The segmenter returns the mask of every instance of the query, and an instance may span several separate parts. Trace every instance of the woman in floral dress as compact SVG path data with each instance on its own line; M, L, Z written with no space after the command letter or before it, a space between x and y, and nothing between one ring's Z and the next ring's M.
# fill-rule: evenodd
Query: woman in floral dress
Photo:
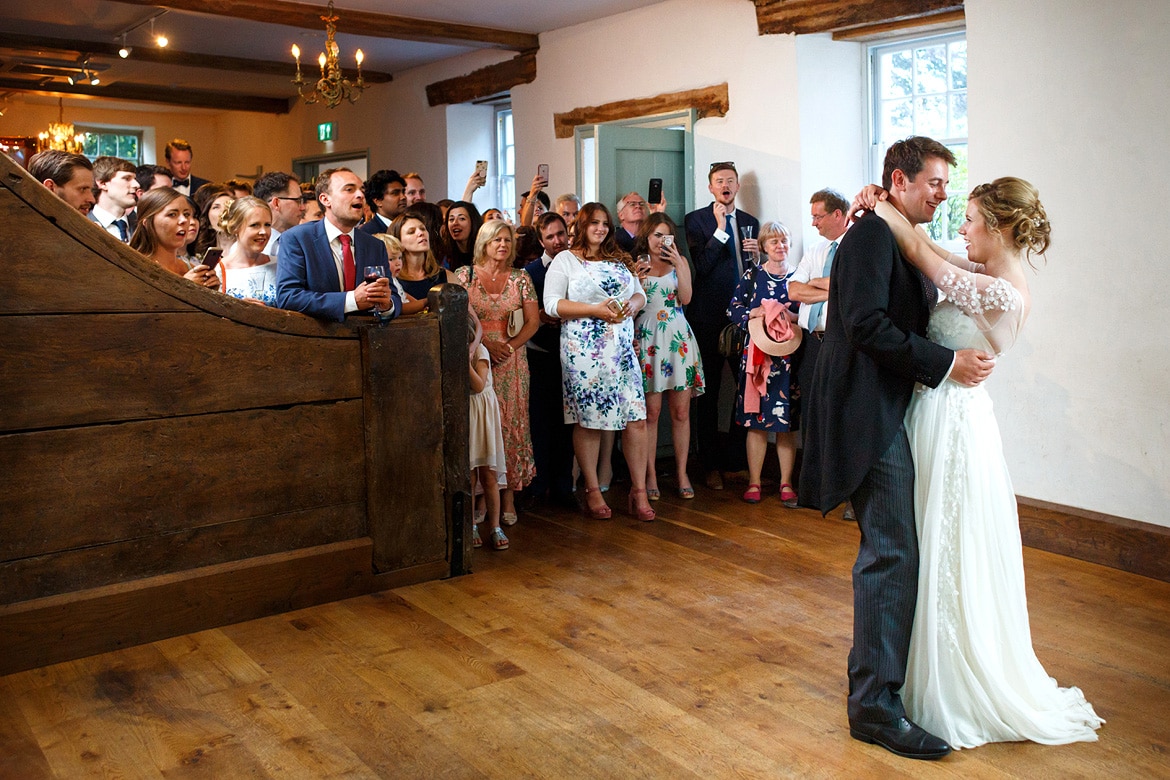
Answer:
M676 226L666 214L656 213L646 219L635 241L634 254L639 260L639 274L648 302L636 321L637 346L644 377L647 412L647 492L650 500L656 500L659 494L656 467L658 423L664 393L668 399L679 496L691 500L695 494L687 472L687 462L690 444L690 401L705 391L704 377L696 340L681 308L691 301L692 279L689 263L679 254L674 241ZM646 256L650 257L649 267L643 271L642 260Z
M546 313L562 320L561 353L565 403L565 421L574 423L574 449L585 484L585 499L589 513L598 520L612 516L599 487L597 469L602 430L623 430L623 448L631 477L628 511L640 520L654 520L655 514L648 504L645 486L646 442L646 405L639 362L634 346L634 317L645 304L645 295L627 257L613 239L613 218L602 203L588 203L578 214L574 240L569 249L556 255L546 275L544 299Z
M748 429L746 445L749 470L749 486L742 499L750 504L761 501L761 472L767 448L767 437L770 432L775 434L775 445L781 473L780 497L785 507L796 508L797 496L791 485L796 451L791 399L792 356L768 357L771 363L766 376L766 391L760 395L759 412L747 413L744 406L747 377L747 340L741 362L735 416L736 423ZM762 225L758 238L759 247L764 254L762 264L747 269L738 284L728 312L731 322L747 331L749 317L762 316L761 302L769 299L788 306L787 279L789 271L785 263L790 245L790 233L780 222L771 221Z
M476 238L473 264L455 271L457 282L467 288L470 305L480 319L484 333L483 342L491 357L493 383L499 404L506 451L507 487L501 492L502 522L509 526L516 522L515 491L522 490L536 476L528 417L529 376L525 345L539 327L539 308L531 278L525 270L511 268L515 250L513 226L499 219L484 223ZM508 321L512 312L520 308L524 313L524 325L515 336L508 336Z

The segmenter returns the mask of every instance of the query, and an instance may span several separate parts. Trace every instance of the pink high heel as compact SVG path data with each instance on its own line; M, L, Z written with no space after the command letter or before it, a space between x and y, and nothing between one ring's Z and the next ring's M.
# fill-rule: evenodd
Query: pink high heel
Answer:
M609 506L604 503L604 498L602 498L603 502L602 506L598 507L590 507L588 497L590 493L598 493L600 495L603 491L599 488L591 488L585 487L584 491L585 495L585 503L583 507L584 511L593 519L598 520L606 520L612 518L612 511Z
M638 490L630 489L628 499L628 512L639 520L647 522L652 521L656 518L656 514L653 508L640 509L636 507L635 496L638 494L646 495L647 491L644 489Z

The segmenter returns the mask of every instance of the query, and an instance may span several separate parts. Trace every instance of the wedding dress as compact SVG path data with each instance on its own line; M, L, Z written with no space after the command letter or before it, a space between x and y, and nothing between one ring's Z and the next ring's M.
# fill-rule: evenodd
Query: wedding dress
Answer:
M988 742L1028 740L1048 744L1097 740L1096 730L1103 723L1077 687L1060 688L1036 658L1031 641L1016 502L990 397L983 387L969 388L946 380L936 390L918 385L905 420L915 464L915 511L920 557L919 588L903 699L909 718L957 748L974 747ZM927 332L932 341L954 349L977 348L1003 354L1014 342L1023 322L1025 306L1021 293L1004 279L974 273L980 266L952 255L934 280L947 299L933 311Z

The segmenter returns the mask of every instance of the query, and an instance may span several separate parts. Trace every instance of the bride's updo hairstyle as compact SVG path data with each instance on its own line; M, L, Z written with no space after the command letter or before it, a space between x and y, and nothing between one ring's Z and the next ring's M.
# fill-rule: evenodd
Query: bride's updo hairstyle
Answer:
M232 200L221 212L219 222L219 230L230 236L235 238L247 220L252 210L258 208L268 212L271 220L271 208L267 202L253 196L246 196Z
M1006 230L1016 248L1025 252L1025 256L1044 253L1050 245L1051 226L1039 198L1038 191L1031 183L1017 177L1002 177L988 183L978 185L971 191L969 198L976 201L978 209L990 230Z

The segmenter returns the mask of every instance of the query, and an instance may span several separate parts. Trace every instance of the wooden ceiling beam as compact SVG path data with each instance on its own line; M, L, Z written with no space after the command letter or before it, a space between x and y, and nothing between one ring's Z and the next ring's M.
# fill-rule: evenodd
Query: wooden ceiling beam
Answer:
M922 18L963 9L962 0L851 0L847 2L840 0L755 0L759 34L804 34L842 31L856 27Z
M355 10L335 7L338 32L359 35L442 44L495 48L522 52L539 48L538 36L534 34ZM326 11L325 6L274 0L131 0L114 0L120 3L244 19L265 23L299 27L312 30L323 30L322 16Z
M133 48L130 60L151 63L232 71L288 77L290 83L295 73L295 64L292 60L281 62L226 56L192 53L149 46L138 46ZM0 33L0 49L31 50L106 56L119 60L119 44L70 39L63 39L6 33ZM363 79L369 83L385 83L392 80L392 74L362 69Z
M917 35L959 27L965 23L965 10L958 10L905 20L851 28L847 30L834 32L832 36L834 40L869 42L902 35L908 30L913 30Z
M469 102L505 91L514 86L534 81L536 76L536 54L532 52L518 55L513 58L472 72L466 75L429 84L426 88L429 106Z
M724 83L703 88L657 95L652 97L619 101L596 106L581 107L570 111L553 115L555 138L572 138L577 126L590 125L681 110L694 109L698 118L713 116L725 116L729 108L728 83Z
M71 85L48 81L39 82L19 79L0 78L0 90L48 95L82 95L113 100L143 101L164 104L216 109L278 114L288 113L290 109L290 99L252 96L208 90L176 89L140 84L121 82L108 85L92 86L81 84Z

